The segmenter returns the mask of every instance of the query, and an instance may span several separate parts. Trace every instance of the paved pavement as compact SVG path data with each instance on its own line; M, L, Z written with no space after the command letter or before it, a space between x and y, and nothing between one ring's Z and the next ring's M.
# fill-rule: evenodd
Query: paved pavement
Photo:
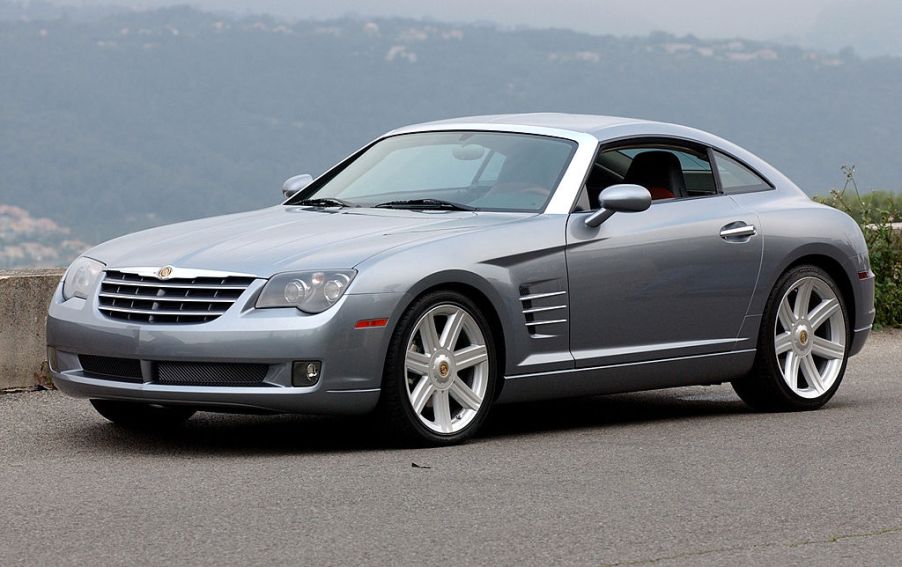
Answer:
M752 414L724 385L497 408L483 437L462 447L397 451L380 445L368 420L199 414L176 434L155 436L123 432L95 415L87 403L52 392L0 395L0 565L283 564L438 564L601 565L844 564L889 565L902 563L902 333L875 335L863 355L854 359L836 398L822 411L792 414Z

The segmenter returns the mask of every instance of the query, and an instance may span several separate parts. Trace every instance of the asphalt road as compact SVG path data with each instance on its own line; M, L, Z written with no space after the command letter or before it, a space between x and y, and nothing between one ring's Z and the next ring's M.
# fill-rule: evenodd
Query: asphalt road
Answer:
M758 564L902 565L902 333L873 336L864 353L853 360L837 397L822 411L790 414L749 413L725 385L496 408L484 436L462 447L397 451L381 444L368 420L199 414L175 434L154 436L124 432L95 415L87 403L52 392L0 395L0 565L281 564L349 564L688 565Z

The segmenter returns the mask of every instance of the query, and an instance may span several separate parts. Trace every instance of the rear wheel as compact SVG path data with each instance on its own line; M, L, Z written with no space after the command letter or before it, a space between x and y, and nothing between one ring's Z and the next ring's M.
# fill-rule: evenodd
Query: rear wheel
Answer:
M145 430L170 428L182 423L187 420L195 413L195 409L171 406L164 406L133 402L106 400L91 400L92 405L98 413L115 424L131 429L145 429Z
M465 296L455 292L435 292L416 300L399 322L390 346L384 376L381 409L392 431L409 441L421 444L446 445L461 442L474 434L486 418L494 396L497 373L496 353L490 327L477 306Z
M845 371L849 340L848 319L846 307L838 286L826 272L814 266L799 266L789 271L780 278L769 299L759 336L758 351L753 372L748 376L733 382L734 391L751 407L761 410L796 410L815 409L825 404L836 393Z

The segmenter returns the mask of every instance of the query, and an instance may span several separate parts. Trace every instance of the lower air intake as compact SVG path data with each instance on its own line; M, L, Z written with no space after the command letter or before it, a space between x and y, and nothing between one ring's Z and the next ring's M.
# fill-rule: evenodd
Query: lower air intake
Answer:
M167 385L227 386L252 386L265 385L263 381L269 369L267 364L239 363L166 362L157 362L155 366L155 383Z
M122 358L87 355L79 355L79 361L82 367L84 373L96 378L139 383L143 381L140 362L139 360Z

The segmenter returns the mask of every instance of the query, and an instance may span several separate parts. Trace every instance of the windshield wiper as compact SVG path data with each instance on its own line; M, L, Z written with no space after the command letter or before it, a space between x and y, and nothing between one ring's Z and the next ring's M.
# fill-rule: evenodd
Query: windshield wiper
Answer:
M356 205L338 198L328 197L318 198L305 199L293 204L299 206L328 207L355 207Z
M466 211L475 211L479 209L468 205L438 199L428 198L422 199L402 200L385 202L375 205L376 208L412 209L431 210L438 209Z

